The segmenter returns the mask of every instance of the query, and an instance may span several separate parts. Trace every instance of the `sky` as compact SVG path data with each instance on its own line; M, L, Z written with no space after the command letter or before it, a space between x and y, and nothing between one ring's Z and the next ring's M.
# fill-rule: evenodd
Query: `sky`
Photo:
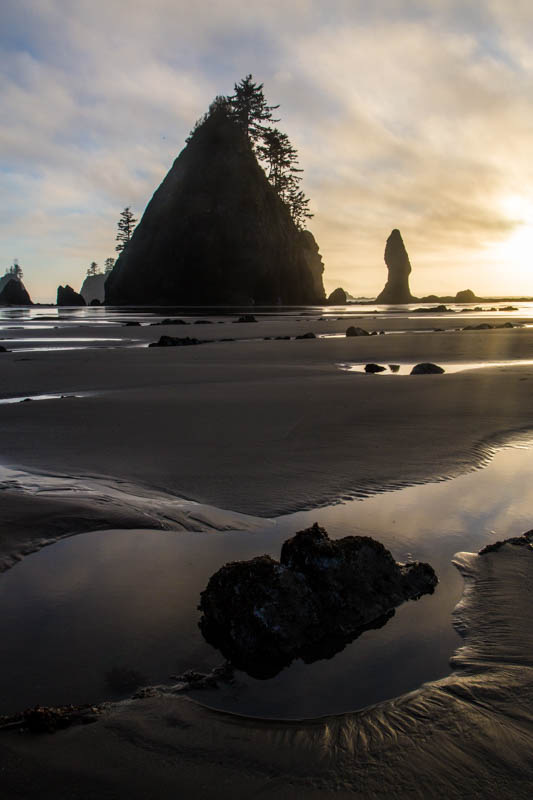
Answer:
M452 294L469 287L479 295L533 295L533 47L533 4L527 0L338 0L199 0L0 0L0 275L17 257L24 271L24 282L35 302L54 302L58 284L69 283L78 291L89 264L114 255L116 225L121 210L129 205L139 217L183 146L190 130L216 95L232 93L234 84L250 72L262 84L269 104L279 104L280 124L299 153L303 184L315 217L308 224L318 242L325 265L324 281L327 293L341 285L355 296L375 297L385 284L384 245L393 227L400 229L412 264L411 289L415 295Z

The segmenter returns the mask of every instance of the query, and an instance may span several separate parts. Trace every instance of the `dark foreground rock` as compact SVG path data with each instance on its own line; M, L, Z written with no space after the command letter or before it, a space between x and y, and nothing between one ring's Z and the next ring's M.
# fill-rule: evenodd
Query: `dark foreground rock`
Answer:
M43 706L37 705L18 714L7 716L0 716L0 730L16 729L21 732L37 734L46 733L54 733L59 730L67 728L73 725L86 724L96 721L101 711L100 707L92 705L69 706Z
M346 331L346 337L363 336L368 336L371 334L364 329L360 327L354 326L350 326Z
M421 595L432 592L438 580L430 565L418 562L406 565L397 563L383 545L370 537L353 536L331 541L325 530L316 524L283 543L279 562L266 555L248 561L228 563L212 576L202 594L199 608L203 613L199 625L207 641L220 649L224 656L236 666L256 677L272 677L297 656L308 662L332 655L369 628L382 627L394 613L394 608L409 599L418 599Z
M428 362L423 362L425 363L420 363L414 366L410 373L411 375L430 374L442 374L446 371L443 368L435 364Z
M530 530L518 537L512 537L505 540L501 540L487 545L479 551L479 555L483 555L500 550L506 544L514 546L525 547L533 550L533 530Z
M387 240L384 257L388 272L388 278L385 287L376 299L376 303L399 304L409 303L414 299L409 289L409 275L411 271L411 265L399 230L394 228Z
M67 284L66 286L59 286L57 292L57 306L86 306L86 300L71 287Z
M26 289L20 280L13 278L6 282L0 292L0 305L33 305L32 301Z

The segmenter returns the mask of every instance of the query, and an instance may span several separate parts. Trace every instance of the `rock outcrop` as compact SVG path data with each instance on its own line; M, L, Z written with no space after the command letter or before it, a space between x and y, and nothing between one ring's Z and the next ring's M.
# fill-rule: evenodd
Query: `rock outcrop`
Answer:
M338 305L345 305L347 301L347 293L343 288L339 287L334 290L330 294L327 299L327 304Z
M101 305L104 301L105 297L105 284L106 276L103 274L98 274L94 275L87 275L84 280L80 292L87 305L91 305L94 300L98 300Z
M221 111L215 111L195 131L150 202L129 243L118 259L105 284L106 304L235 304L311 304L325 302L321 276L323 266L313 236L298 231L287 208L268 181L240 127Z
M460 303L470 303L475 302L479 299L472 290L468 289L462 290L457 292L455 298L455 302Z
M32 301L23 283L19 279L6 277L9 279L4 284L0 291L0 305L25 305L33 305Z
M424 362L418 364L413 367L410 374L412 375L431 374L442 374L446 371L442 367L430 362Z
M64 286L59 286L57 292L57 306L85 306L86 302L84 298L68 285Z
M407 599L417 599L423 594L432 592L438 579L430 565L421 563L398 564L382 544L369 537L351 536L334 541L330 540L325 530L316 524L283 543L279 562L266 555L247 561L226 564L212 576L201 596L200 609L203 615L199 624L205 638L236 666L257 677L270 677L298 656L308 661L329 657L370 627L381 627L394 613L393 609Z
M413 299L409 287L409 275L411 271L410 261L399 230L394 228L387 240L384 256L388 271L388 278L385 287L376 299L377 303L398 304L410 303Z

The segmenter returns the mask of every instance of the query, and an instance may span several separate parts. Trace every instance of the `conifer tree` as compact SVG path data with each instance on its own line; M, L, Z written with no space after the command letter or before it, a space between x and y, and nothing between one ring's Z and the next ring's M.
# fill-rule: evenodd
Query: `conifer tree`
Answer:
M18 259L14 259L13 265L6 269L6 275L10 275L15 279L21 281L23 276L23 271L18 262Z
M91 277L100 274L100 269L97 263L93 261L87 270L87 277Z
M135 219L130 207L126 207L120 214L120 218L117 224L118 230L116 237L117 244L115 249L119 252L124 250L131 239L137 220Z
M272 112L280 106L268 106L263 93L263 84L254 83L251 73L234 86L235 94L228 98L233 118L240 124L252 144L258 141L262 136L266 128L265 123L278 122L272 116Z
M104 274L107 276L113 269L115 263L115 259L111 257L109 257L105 259L104 264Z

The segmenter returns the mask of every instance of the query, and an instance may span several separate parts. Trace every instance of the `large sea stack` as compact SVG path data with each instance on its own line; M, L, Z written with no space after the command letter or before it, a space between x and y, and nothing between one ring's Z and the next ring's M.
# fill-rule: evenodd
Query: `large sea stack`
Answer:
M388 279L384 288L377 298L375 302L391 304L402 304L411 302L414 298L411 294L409 286L409 275L411 271L410 261L399 230L394 228L387 240L384 257L388 270Z
M168 305L177 304L321 304L325 298L322 282L322 262L312 235L302 235L260 166L242 129L222 111L215 111L197 128L148 205L140 222L106 282L106 303L118 305L135 304Z

